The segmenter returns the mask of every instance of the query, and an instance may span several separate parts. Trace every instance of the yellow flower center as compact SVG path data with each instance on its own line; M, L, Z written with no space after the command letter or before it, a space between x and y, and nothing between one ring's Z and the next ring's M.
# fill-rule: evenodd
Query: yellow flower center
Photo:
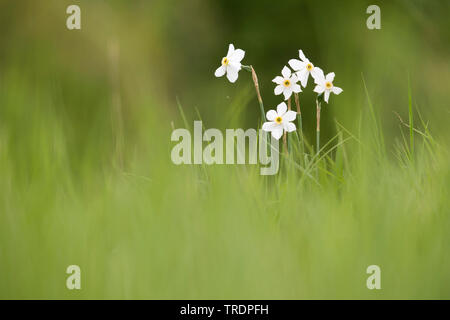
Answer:
M331 82L327 82L326 81L325 86L327 89L330 89L334 86L333 85Z
M287 80L284 80L283 84L285 87L289 87L291 84L290 80L286 79Z
M277 124L281 124L282 122L282 118L278 116L275 120L275 121Z
M226 57L225 56L222 60L222 65L226 66L227 65L229 64L229 59Z
M310 63L309 62L306 66L306 68L309 72L310 71L313 69L313 65Z

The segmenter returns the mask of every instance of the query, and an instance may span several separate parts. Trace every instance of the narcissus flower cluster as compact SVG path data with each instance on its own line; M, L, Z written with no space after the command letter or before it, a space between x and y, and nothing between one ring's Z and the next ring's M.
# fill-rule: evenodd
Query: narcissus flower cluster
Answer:
M283 95L284 101L288 101L290 107L290 100L293 93L295 94L296 102L298 104L298 93L302 92L302 87L306 88L310 74L314 80L315 85L314 92L318 93L318 98L323 95L323 99L327 104L331 93L339 95L343 90L333 84L335 76L334 72L329 73L325 76L323 70L312 63L305 55L302 50L299 50L299 59L292 59L288 61L289 66L284 66L281 71L281 76L276 76L272 81L276 84L274 91L274 95ZM270 132L275 139L280 139L284 132L291 132L296 130L296 126L292 121L296 120L297 113L288 109L286 103L282 102L277 106L277 110L271 110L267 112L265 116L268 121L263 124L262 129L265 131ZM259 91L256 75L252 66L244 66L241 63L246 53L241 49L235 49L233 44L230 44L227 54L221 61L221 65L215 72L215 77L220 77L226 74L229 81L233 83L237 80L239 71L243 68L252 72L255 85L262 109L263 109Z
M330 92L338 95L343 91L342 89L333 85L335 74L332 72L324 76L324 73L322 69L314 65L304 54L302 50L299 50L299 56L300 60L294 59L289 60L288 64L294 71L301 84L305 89L310 75L312 76L316 85L314 91L319 94L324 94L324 100L328 103ZM286 68L286 65L283 69L284 72L287 73ZM290 97L285 95L285 101ZM277 90L275 87L275 94L277 94Z
M306 87L310 75L312 76L316 85L314 92L318 93L319 96L323 94L325 103L328 103L329 97L331 92L337 95L343 91L342 89L333 85L335 74L332 72L325 76L323 70L312 63L305 55L302 50L299 50L299 56L300 60L296 59L291 59L288 63L294 73L286 66L283 67L282 72L282 77L278 76L271 80L277 84L274 90L275 95L283 94L285 100L289 100L293 92L298 93L302 91L300 86ZM281 136L278 131L273 130L273 117L269 118L269 112L268 112L266 117L269 122L266 122L263 126L263 130L271 132L274 138L279 139ZM287 127L284 127L285 132L290 132L295 130L295 124L291 123L294 128L293 130L289 131ZM296 83L300 80L301 86ZM292 128L290 125L289 129Z

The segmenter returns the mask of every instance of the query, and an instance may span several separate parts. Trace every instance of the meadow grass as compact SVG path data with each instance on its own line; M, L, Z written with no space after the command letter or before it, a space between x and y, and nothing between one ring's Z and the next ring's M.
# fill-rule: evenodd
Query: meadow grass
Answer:
M279 173L275 176L260 176L256 165L174 166L170 160L170 121L162 121L152 108L142 109L139 119L135 119L133 137L123 135L124 115L116 108L95 120L95 126L83 125L83 114L65 114L57 88L50 86L45 90L35 90L12 71L4 75L0 95L0 298L58 298L219 299L388 298L450 298L449 147L434 140L425 121L419 117L414 123L411 99L409 105L409 123L400 122L399 138L405 129L410 135L392 147L385 147L382 129L366 88L369 109L362 113L356 131L346 128L336 119L336 135L329 141L322 141L321 154L315 154L315 146L305 141L306 157L301 151L298 136L292 135L289 141L292 145L289 156L282 156ZM257 105L248 104L248 91L234 100L225 115L229 125L240 124L233 116L243 110L258 112ZM70 291L66 287L66 267L72 264L80 265L82 274L82 289ZM381 266L381 290L368 290L366 268L373 264ZM184 113L178 116L177 127L191 122L200 115ZM75 115L79 117L79 128L66 126ZM153 105L153 101L142 99L142 105ZM321 117L328 117L325 109Z

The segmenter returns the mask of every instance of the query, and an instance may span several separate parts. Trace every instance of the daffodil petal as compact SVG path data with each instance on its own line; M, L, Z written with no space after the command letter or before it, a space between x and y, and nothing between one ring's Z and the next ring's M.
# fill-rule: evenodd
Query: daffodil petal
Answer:
M334 94L338 95L344 90L339 87L333 87L331 90Z
M299 56L302 61L308 63L310 62L306 57L301 49L300 51L299 49Z
M285 100L287 100L291 97L292 93L292 89L290 86L289 88L285 88L283 92L283 93Z
M316 84L317 84L324 81L325 79L325 77L322 69L318 67L314 67L312 71L311 69L311 75L312 75L314 79Z
M319 94L323 93L325 90L325 88L324 87L320 85L316 85L316 86L313 91Z
M244 51L241 49L237 49L231 54L230 59L237 62L241 62L245 55L245 51Z
M297 113L294 111L290 110L288 111L287 111L283 117L283 122L287 121L291 121L295 120Z
M284 66L282 70L282 74L284 78L290 78L291 74L291 70L288 67Z
M301 88L302 87L298 84L294 84L292 87L292 91L296 93L298 93L302 91Z
M234 46L233 44L229 44L229 48L227 53L227 57L230 58L234 51L235 51Z
M328 73L325 78L327 80L325 81L333 82L333 81L335 77L335 73L333 72L329 73Z
M326 90L324 94L324 99L327 104L329 99L330 93L330 91L328 90Z
M238 76L238 72L232 69L228 68L227 71L227 77L230 82L233 83L237 80Z
M283 85L279 84L281 85L277 85L274 90L274 94L276 95L280 95L283 91Z
M303 87L306 87L309 76L309 71L305 68L297 72L298 79L299 77L301 83Z
M274 138L278 140L280 139L283 134L283 127L280 125L279 124L276 128L272 129L271 133Z
M296 130L296 127L294 123L290 122L285 122L284 125L284 129L288 132L292 132Z
M287 106L285 102L283 102L277 105L277 114L278 116L283 117L287 110Z
M269 110L266 114L266 116L267 120L272 121L274 121L277 116L277 112L274 110Z
M290 59L288 63L291 68L296 71L299 71L305 68L307 64L299 60L295 59Z
M227 65L227 69L228 71L231 67L232 70L237 72L241 70L241 63L237 62L229 62L228 67Z
M226 70L226 67L224 66L219 66L221 67L217 68L214 74L217 77L221 77L225 74Z
M298 82L298 78L296 74L295 73L293 74L292 75L290 79L291 83L293 84L297 82Z
M267 132L271 132L271 131L279 126L276 122L265 122L262 127L262 130Z
M271 81L277 84L281 84L282 83L284 79L280 76L277 76Z

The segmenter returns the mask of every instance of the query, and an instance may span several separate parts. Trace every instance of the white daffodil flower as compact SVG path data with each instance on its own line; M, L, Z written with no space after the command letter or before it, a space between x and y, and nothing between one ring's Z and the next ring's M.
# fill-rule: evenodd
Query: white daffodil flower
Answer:
M269 122L265 122L262 127L263 131L271 132L272 136L276 139L280 139L283 134L283 131L290 132L297 130L295 124L291 122L295 120L296 116L296 112L292 111L287 111L287 106L284 101L277 106L277 110L269 110L266 115L266 117Z
M282 70L282 77L280 76L275 77L272 81L277 84L277 85L274 90L275 95L279 95L283 93L285 100L289 99L293 92L297 93L302 91L300 85L297 84L298 80L298 79L296 75L291 73L291 71L288 67L284 66Z
M245 55L245 51L241 49L235 49L233 44L230 44L229 47L228 52L226 56L222 58L221 65L215 72L215 77L222 77L225 73L228 79L232 84L236 81L238 77L238 73L241 69L241 62Z
M335 72L328 73L325 77L323 71L319 68L315 68L319 70L317 70L317 75L315 78L316 88L315 86L314 92L318 93L319 95L323 93L324 95L324 99L328 104L328 100L331 92L332 92L337 95L338 95L344 90L340 88L333 85L333 81L335 76Z
M301 83L303 87L306 87L308 79L310 74L315 78L317 71L318 68L313 65L305 56L302 50L299 50L299 56L301 60L295 59L291 59L288 63L295 72L296 70L296 74Z

